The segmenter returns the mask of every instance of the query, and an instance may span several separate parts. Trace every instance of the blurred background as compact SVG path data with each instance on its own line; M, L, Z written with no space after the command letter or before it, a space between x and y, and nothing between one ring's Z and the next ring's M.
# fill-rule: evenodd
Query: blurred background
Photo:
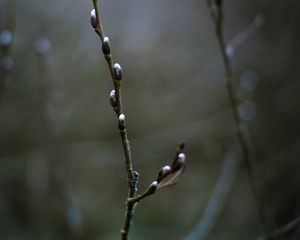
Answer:
M212 20L205 0L155 0L149 1L105 0L100 2L105 33L110 37L114 59L122 65L124 74L123 89L123 101L135 169L140 173L139 191L145 189L155 178L161 166L169 163L173 159L176 147L182 140L186 141L187 169L176 186L164 190L145 200L137 207L130 236L130 240L167 239L187 239L197 227L200 234L196 239L255 239L265 233L258 212L266 215L265 224L269 231L285 224L300 214L299 193L300 174L299 103L300 82L299 34L300 2L295 0L258 0L246 1L224 0L225 35L228 42L233 42L241 31L249 35L232 49L228 49L235 74L235 87L239 100L238 111L242 120L249 128L248 140L251 147L251 167L255 181L249 181L248 168L243 159L236 136L234 123L224 82L224 69ZM0 0L1 63L0 94L0 239L99 239L110 240L119 239L119 230L123 224L127 186L121 145L116 118L108 99L112 84L107 66L101 52L99 40L90 25L91 0L72 1L62 0L42 1ZM258 188L260 205L258 209L251 184ZM296 232L283 239L299 239Z

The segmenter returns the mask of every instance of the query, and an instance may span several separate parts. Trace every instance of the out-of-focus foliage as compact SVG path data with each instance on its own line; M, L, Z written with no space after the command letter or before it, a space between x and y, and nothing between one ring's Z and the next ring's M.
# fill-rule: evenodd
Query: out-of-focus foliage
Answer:
M115 116L109 104L108 96L112 86L107 67L101 53L99 41L89 24L89 14L92 6L91 1L43 0L27 1L17 0L14 14L7 14L10 0L0 0L0 31L5 30L15 18L15 26L10 54L14 61L14 66L1 94L0 111L0 239L118 239L124 215L124 202L127 193L126 176ZM191 230L201 217L220 173L226 153L234 146L238 149L227 93L223 83L224 73L213 25L205 1L154 0L150 1L104 0L101 4L103 22L106 32L110 39L115 59L122 64L124 73L123 98L134 164L141 175L139 187L141 191L153 180L161 166L171 160L176 146L183 138L187 142L188 168L178 185L160 192L142 203L137 209L130 239L181 239ZM274 216L273 226L278 227L299 214L300 122L299 102L300 82L299 40L300 3L294 0L278 1L250 1L224 0L224 11L226 38L230 40L240 31L250 24L258 13L264 17L264 24L236 50L232 60L236 75L235 83L241 101L240 112L247 120L255 153L252 164L256 177L256 183L262 191L262 196ZM254 239L262 233L245 165L242 161L223 212L208 239ZM51 49L45 58L36 53L36 42L42 38L51 41ZM0 82L7 73L2 72Z

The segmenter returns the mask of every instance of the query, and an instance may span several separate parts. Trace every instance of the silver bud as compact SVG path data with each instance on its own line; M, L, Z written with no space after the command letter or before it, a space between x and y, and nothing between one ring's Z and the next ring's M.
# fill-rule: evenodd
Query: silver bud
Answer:
M169 165L165 165L167 166L162 167L159 172L158 174L157 181L159 182L169 174L170 174L172 170L170 166Z
M102 45L102 50L103 54L107 55L110 54L111 50L110 49L110 44L109 39L108 37L104 37Z
M186 157L184 153L179 153L176 159L175 160L172 164L172 169L173 173L175 171L177 171L183 167L186 161Z
M149 189L149 195L154 194L158 186L158 182L156 181L154 181L150 184Z
M119 128L121 131L125 129L125 115L124 114L120 114L118 119L119 121Z
M117 105L116 95L116 91L115 90L111 90L109 98L110 98L110 102L111 106L115 108Z
M114 71L114 76L116 80L120 81L122 78L122 69L120 64L119 63L115 63L113 67Z
M90 15L90 22L93 28L96 28L97 26L97 20L96 13L95 9L92 9Z
M186 157L184 153L181 153L178 155L177 162L178 163L182 165L185 163L186 159Z

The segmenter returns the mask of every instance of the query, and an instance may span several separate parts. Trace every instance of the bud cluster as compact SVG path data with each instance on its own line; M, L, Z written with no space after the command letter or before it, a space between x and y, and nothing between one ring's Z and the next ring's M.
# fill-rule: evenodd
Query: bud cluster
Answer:
M171 166L167 165L163 166L160 170L157 177L156 181L159 183L170 174L173 174L181 169L183 169L185 165L186 161L186 157L184 153L183 154L184 147L184 143L181 143L177 150L175 158L172 163Z

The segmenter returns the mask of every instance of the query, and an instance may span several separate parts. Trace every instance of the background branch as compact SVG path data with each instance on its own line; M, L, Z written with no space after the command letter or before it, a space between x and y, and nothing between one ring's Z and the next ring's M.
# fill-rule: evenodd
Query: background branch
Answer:
M285 225L277 229L268 235L266 236L259 237L257 240L270 240L281 239L286 237L294 231L300 226L300 216L297 216L297 217Z
M220 215L225 206L228 197L233 185L233 181L237 173L238 167L240 162L240 158L231 148L226 155L224 161L221 171L220 175L216 183L208 203L201 218L187 236L182 239L185 240L202 240L206 238L215 226Z
M224 25L223 14L223 0L207 0L208 5L213 21L214 21L216 34L220 49L225 71L225 77L224 81L227 91L235 124L235 128L238 139L243 155L247 167L247 171L249 179L256 202L258 215L259 215L261 222L264 227L265 231L270 228L268 225L268 221L267 217L264 212L265 206L263 202L262 195L257 187L256 188L254 173L251 164L251 155L247 136L249 136L248 130L246 124L240 119L239 114L237 108L238 104L238 100L234 88L234 76L230 60L226 52L226 44L224 36L223 23Z

